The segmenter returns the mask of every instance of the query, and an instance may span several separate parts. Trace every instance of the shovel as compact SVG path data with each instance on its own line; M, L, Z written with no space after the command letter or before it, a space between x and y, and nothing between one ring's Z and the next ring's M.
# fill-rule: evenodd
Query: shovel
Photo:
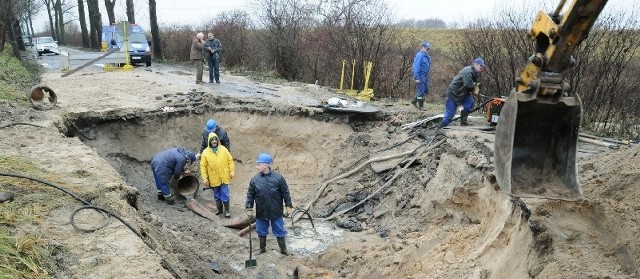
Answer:
M249 233L249 243L250 245L249 258L250 259L245 261L245 268L254 267L258 266L257 265L257 263L256 259L252 259L252 249L253 251L252 244L252 240L251 233Z

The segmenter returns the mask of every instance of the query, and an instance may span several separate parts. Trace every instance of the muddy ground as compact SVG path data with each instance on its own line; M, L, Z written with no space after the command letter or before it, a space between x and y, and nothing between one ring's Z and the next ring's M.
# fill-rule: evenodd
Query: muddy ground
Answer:
M42 126L18 125L1 128L0 153L26 159L44 171L42 179L54 179L96 205L115 211L144 236L140 237L115 218L105 227L89 234L75 230L68 217L81 203L44 187L32 186L34 190L69 201L46 215L42 224L17 227L19 233L39 234L57 248L49 264L54 278L295 278L572 278L640 278L639 204L640 194L640 146L622 146L616 151L581 144L579 172L585 198L574 202L538 199L517 199L502 193L495 181L493 161L493 133L468 129L451 129L434 140L434 131L424 126L403 130L399 126L441 112L438 104L419 114L407 101L379 100L368 104L381 110L374 115L323 111L321 102L338 95L328 88L298 83L265 83L224 72L221 84L196 85L189 70L159 64L127 73L84 70L62 79L57 71L44 74L43 83L55 90L59 102L53 110L43 111L1 103L1 123L26 122ZM237 171L231 186L231 220L210 221L187 210L185 198L170 206L157 200L148 160L157 152L178 145L197 150L203 123L213 116L229 133ZM244 268L249 255L249 239L222 225L242 216L248 180L255 174L254 157L264 151L274 154L274 165L288 181L295 206L302 207L311 202L322 186L327 185L311 208L315 229L303 218L292 225L287 218L291 256L280 256L273 235L268 236L267 254L257 256L257 268ZM419 156L406 155L397 160L416 160L402 174L398 168L376 173L370 163L346 177L325 183L374 158L394 155L418 149ZM102 216L85 210L76 220L87 227L100 225ZM371 196L355 209L332 220L319 220ZM204 206L212 207L212 192L202 192L195 199ZM0 176L4 190L14 181ZM487 126L480 117L472 120L476 127ZM258 237L252 232L255 251Z

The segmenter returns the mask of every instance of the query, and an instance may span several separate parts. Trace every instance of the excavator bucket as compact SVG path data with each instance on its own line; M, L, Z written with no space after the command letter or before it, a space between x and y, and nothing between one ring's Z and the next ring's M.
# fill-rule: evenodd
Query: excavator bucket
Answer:
M542 99L512 90L502 109L496 130L495 149L495 161L497 181L503 191L511 195L519 197L532 197L567 200L577 200L582 194L577 177L577 143L582 110L581 101L578 96L562 97L552 100Z

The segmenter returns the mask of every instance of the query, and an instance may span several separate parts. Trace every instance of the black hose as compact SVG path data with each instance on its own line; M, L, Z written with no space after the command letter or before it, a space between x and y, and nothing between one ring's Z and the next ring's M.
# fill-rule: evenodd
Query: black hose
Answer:
M295 207L293 212L290 215L292 222L292 227L294 223L294 216L299 212L303 212L303 216L305 213L308 217L311 223L313 229L314 228L315 230L314 222L313 224L313 219L309 212L303 208Z
M0 176L4 176L11 177L28 179L34 181L53 187L71 196L85 205L75 210L70 217L72 226L77 229L84 232L93 232L108 225L108 221L100 227L93 229L83 229L78 227L73 220L76 213L82 210L88 209L92 209L97 211L104 215L111 216L119 220L140 238L148 247L157 252L151 243L146 239L145 234L138 231L128 222L123 219L118 215L106 209L94 205L78 196L78 195L57 184L36 178L18 174L0 172ZM163 262L166 267L172 274L176 278L182 278L177 271L164 256L158 253Z

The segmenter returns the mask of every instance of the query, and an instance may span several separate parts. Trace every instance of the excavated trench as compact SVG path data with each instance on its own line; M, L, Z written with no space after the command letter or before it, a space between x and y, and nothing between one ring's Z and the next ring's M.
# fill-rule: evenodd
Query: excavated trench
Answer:
M564 261L561 267L555 257L564 257L567 250L563 250L565 222L550 219L544 208L558 206L550 202L514 199L500 192L493 175L493 135L448 131L442 144L416 157L412 164L403 165L412 155L368 165L353 174L331 182L310 211L313 216L321 218L354 206L353 210L329 221L314 221L315 229L307 220L300 220L289 231L287 243L294 257L280 256L273 236L268 236L267 255L257 256L257 269L244 268L250 246L247 236L238 236L238 230L222 226L227 222L244 216L244 204L248 182L256 172L254 161L258 152L270 152L274 157L274 166L287 180L295 206L301 207L313 199L318 189L332 179L350 172L367 160L422 149L434 137L433 130L417 128L410 134L380 119L327 114L305 115L278 114L268 110L217 111L197 114L186 111L129 116L79 117L68 121L66 135L79 137L109 163L140 195L125 197L129 204L137 209L139 226L150 239L152 248L166 260L165 268L175 270L183 278L294 278L296 266L305 266L308 278L406 278L421 275L432 278L527 278L551 274L560 268L571 268L574 262ZM181 146L194 150L198 150L203 123L212 116L228 131L237 174L231 185L231 220L222 218L218 224L195 214L186 208L184 198L171 207L157 199L149 162L155 153L171 147ZM195 199L205 207L213 208L212 192L203 192ZM586 203L566 203L566 212L593 205ZM394 178L399 166L406 166L406 172ZM592 268L584 274L596 274L598 269ZM257 241L253 232L254 252Z
M247 276L243 261L248 259L248 239L237 235L237 230L227 228L222 225L244 217L244 205L248 183L252 176L256 174L254 159L261 152L270 152L274 158L273 167L284 175L287 180L295 206L302 207L308 200L321 182L339 174L353 162L355 157L366 153L369 147L384 146L384 142L374 142L374 138L386 138L386 129L376 128L381 123L349 115L319 115L308 117L278 115L263 111L244 112L220 111L214 113L196 114L185 110L168 113L152 113L144 115L85 117L67 120L66 135L79 137L84 143L93 148L123 177L127 184L136 188L140 194L127 196L128 203L139 211L140 218L146 222L142 228L151 238L155 249L168 260L170 266L189 278L207 278L220 273L225 274L225 278L243 278ZM221 218L219 225L187 210L185 198L178 198L176 205L171 206L157 200L155 186L150 168L150 159L156 153L168 148L181 146L197 152L199 148L204 122L213 117L229 134L236 175L230 186L231 219ZM317 254L340 242L344 229L338 227L332 222L312 222L300 220L289 231L288 241L289 250L296 255L307 256ZM215 212L212 192L199 190L196 201ZM289 270L276 269L259 271L266 278L284 278ZM277 256L275 239L269 235L268 245ZM195 164L190 167L194 174L199 174L199 165ZM253 231L255 252L257 240Z

